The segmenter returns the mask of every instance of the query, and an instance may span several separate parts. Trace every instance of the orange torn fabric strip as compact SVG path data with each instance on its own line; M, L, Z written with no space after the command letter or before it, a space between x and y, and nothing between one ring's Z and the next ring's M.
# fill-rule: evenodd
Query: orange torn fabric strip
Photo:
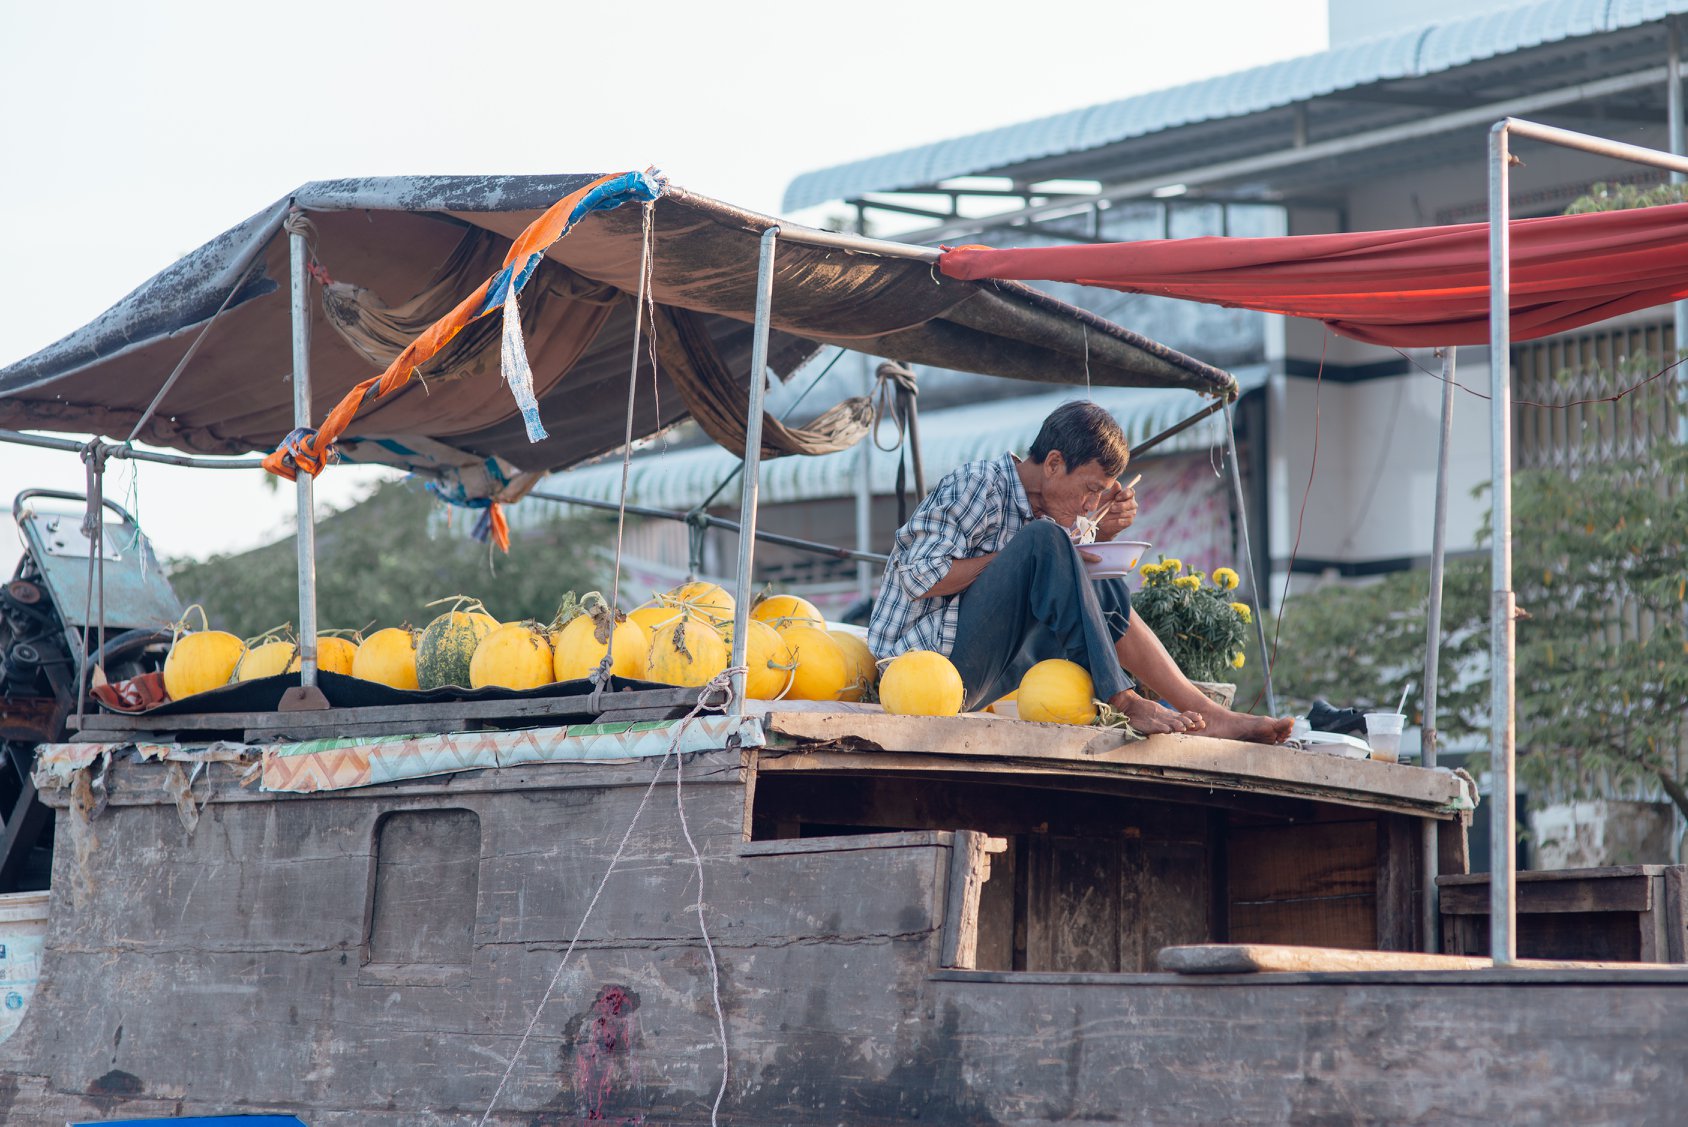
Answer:
M332 409L314 433L297 434L263 459L263 468L292 482L300 469L314 476L326 466L328 452L350 423L367 398L381 398L407 383L417 368L442 350L468 324L489 312L484 303L495 274L409 344L381 376L360 382ZM522 232L504 258L504 269L543 250L566 234L568 220L576 205L593 190L626 174L616 174L598 178L556 202ZM508 547L507 523L494 505L493 530L496 538L503 529L500 545Z

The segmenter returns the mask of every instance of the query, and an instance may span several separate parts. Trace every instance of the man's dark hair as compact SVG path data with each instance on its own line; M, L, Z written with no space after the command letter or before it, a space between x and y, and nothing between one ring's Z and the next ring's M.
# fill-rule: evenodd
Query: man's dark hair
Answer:
M1094 460L1111 477L1116 477L1124 470L1129 458L1129 446L1119 425L1110 413L1096 403L1088 401L1073 401L1061 405L1046 418L1029 451L1030 459L1041 464L1052 451L1061 451L1068 472Z

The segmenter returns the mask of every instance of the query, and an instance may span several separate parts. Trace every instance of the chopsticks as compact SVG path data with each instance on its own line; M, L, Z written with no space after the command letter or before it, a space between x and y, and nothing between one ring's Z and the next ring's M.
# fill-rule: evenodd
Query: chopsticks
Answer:
M1097 521L1101 513L1109 507L1112 501L1100 503L1097 507L1084 516L1092 522ZM1139 473L1120 490L1121 494L1132 489L1141 481L1143 474Z

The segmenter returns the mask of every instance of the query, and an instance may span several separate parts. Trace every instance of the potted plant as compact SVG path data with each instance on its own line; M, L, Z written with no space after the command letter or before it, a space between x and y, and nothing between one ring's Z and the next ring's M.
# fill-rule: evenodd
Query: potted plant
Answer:
M1246 627L1253 621L1250 606L1231 597L1239 582L1237 573L1229 567L1216 568L1211 577L1195 569L1186 570L1181 560L1162 558L1160 562L1139 568L1143 586L1132 597L1133 611L1156 633L1179 668L1208 696L1229 708L1235 696L1235 685L1227 680L1233 671L1243 667Z

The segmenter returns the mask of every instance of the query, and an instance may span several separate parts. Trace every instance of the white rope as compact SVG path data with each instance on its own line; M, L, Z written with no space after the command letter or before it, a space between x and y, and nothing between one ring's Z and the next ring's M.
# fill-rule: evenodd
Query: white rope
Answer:
M710 970L712 996L721 1048L722 1074L719 1088L711 1110L710 1127L717 1127L718 1112L727 1090L730 1076L729 1047L720 995L720 983L717 959L704 914L704 870L701 855L690 833L683 802L683 755L676 758L675 798L680 825L698 871L698 895L696 907L700 931L707 953Z
M651 250L644 257L644 267L641 279L641 291L649 322L649 331L647 339L647 351L652 372L653 401L657 426L662 427L658 362L655 344L656 326L656 304L654 296L654 201L645 207L642 220L644 245ZM663 451L667 450L668 440L667 431L665 427L662 431Z
M731 675L744 669L727 669L703 686L693 707L675 726L672 740L661 759L585 911L515 1049L485 1111L477 1122L477 1127L484 1127L503 1091L562 975L610 879L624 855L628 843L670 758L675 756L686 727L708 706L713 693L731 693ZM724 1018L719 999L718 978L713 947L704 928L704 941L710 957L718 1026L722 1034L724 1070L722 1084L715 1103L718 1108L727 1083L725 1071L726 1053ZM691 847L699 870L699 919L702 926L702 861L687 829L686 838ZM677 807L680 803L679 779L677 774L676 791ZM682 809L681 814L682 829L686 826Z
M631 354L623 452L610 606L611 624L605 654L598 667L598 682L592 695L600 694L608 683L613 665L615 641L615 616L619 611L619 585L621 576L625 526L626 505L631 459L637 384L637 374L648 279L651 275L652 239L652 201L642 204L642 240L639 291L635 306L635 320L633 346Z
M1083 344L1084 369L1087 401L1093 401L1093 393L1091 385L1091 380L1087 325L1081 322L1081 329Z

